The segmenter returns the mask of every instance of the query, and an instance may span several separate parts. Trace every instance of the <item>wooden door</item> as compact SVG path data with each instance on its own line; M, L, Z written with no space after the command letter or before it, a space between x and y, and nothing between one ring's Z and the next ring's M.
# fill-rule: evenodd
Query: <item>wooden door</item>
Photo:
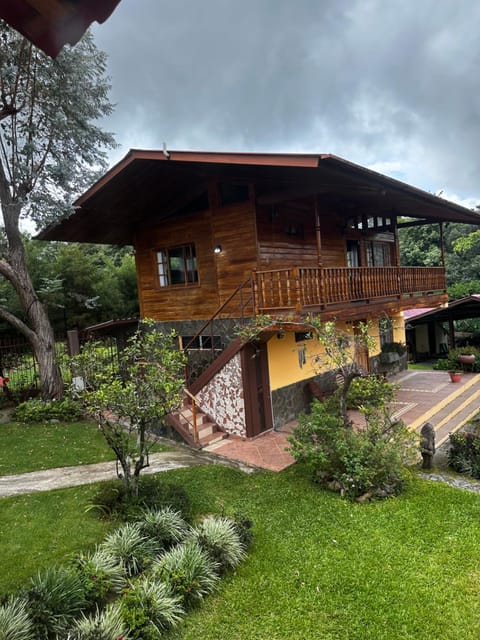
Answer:
M253 437L272 428L273 424L272 415L272 409L269 382L267 348L266 343L246 344L242 351L242 364L245 410L247 437Z
M362 371L369 372L369 357L368 346L363 344L361 340L357 339L361 337L361 334L359 324L365 324L367 320L364 320L354 323L353 327L354 337L355 337L354 344L354 360L356 364L360 367Z

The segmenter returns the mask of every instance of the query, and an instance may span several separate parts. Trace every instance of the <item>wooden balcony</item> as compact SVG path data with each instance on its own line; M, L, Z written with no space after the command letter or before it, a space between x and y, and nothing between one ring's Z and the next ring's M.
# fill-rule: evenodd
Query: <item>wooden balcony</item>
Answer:
M445 297L446 287L445 271L443 267L360 267L356 268L342 267L327 268L311 267L292 267L286 269L258 271L253 274L256 312L267 314L282 312L292 312L299 314L308 312L346 309L351 305L394 303L399 309L438 303Z

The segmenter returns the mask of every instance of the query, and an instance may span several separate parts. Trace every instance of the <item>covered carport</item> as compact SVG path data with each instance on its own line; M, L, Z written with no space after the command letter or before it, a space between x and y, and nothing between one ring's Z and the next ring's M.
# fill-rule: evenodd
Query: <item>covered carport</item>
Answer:
M425 308L413 309L404 311L405 329L407 346L409 355L409 361L420 361L439 356L458 345L458 340L465 337L455 330L455 322L459 320L474 319L480 319L480 294L474 294L449 303L447 307L437 308Z

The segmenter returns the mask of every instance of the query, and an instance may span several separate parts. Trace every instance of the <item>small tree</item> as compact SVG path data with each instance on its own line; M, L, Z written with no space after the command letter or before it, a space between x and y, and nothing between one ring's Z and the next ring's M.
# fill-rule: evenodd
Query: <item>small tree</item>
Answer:
M149 465L149 456L152 428L156 422L175 409L180 403L184 381L182 375L185 359L183 353L175 347L175 333L163 334L156 329L152 320L144 321L135 334L129 339L127 347L119 356L119 370L115 370L103 347L98 343L92 342L87 344L80 355L73 358L73 371L81 377L85 386L82 396L87 410L96 420L108 444L115 453L120 464L127 494L131 497L138 497L138 482L141 471Z
M339 400L339 407L344 426L350 428L351 422L348 416L348 407L347 398L350 387L354 379L366 374L355 358L358 352L367 352L375 346L375 341L368 333L369 328L367 323L357 323L355 332L351 334L340 330L334 320L323 323L314 318L309 320L309 324L313 327L316 336L324 350L324 356L317 355L313 357L314 365L320 367L327 366L336 370L340 377Z

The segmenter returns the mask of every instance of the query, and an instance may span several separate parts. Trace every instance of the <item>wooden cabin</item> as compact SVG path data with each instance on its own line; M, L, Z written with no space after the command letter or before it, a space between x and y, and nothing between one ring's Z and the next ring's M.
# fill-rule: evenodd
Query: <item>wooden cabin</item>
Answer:
M313 154L267 154L132 150L76 202L76 213L39 235L46 240L133 245L135 249L141 316L156 319L164 329L176 328L182 348L187 348L198 371L189 384L201 408L222 430L248 438L296 418L309 405L308 382L328 383L328 376L315 368L312 357L320 349L301 326L309 314L335 322L352 334L360 321L367 321L378 346L376 352L357 354L366 369L375 370L383 341L405 342L402 310L420 307L440 307L447 303L445 267L401 267L397 234L400 225L439 224L449 221L480 224L480 215L453 203L334 156ZM268 315L272 322L260 341L239 341L238 328L257 315Z

